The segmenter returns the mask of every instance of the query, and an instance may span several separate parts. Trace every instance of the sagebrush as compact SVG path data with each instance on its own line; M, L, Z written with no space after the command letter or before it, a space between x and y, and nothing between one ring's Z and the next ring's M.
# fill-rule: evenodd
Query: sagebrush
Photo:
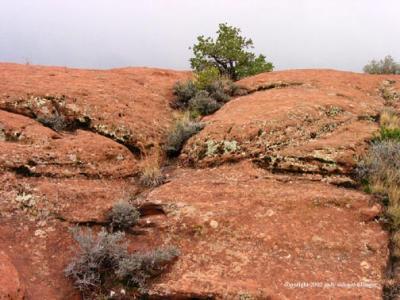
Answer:
M136 207L128 202L124 201L120 201L113 205L111 210L108 215L109 220L113 230L117 229L118 230L124 230L129 228L137 224L140 218L140 214Z
M174 109L188 110L192 112L196 112L202 115L210 114L219 109L222 105L230 100L232 96L237 95L239 92L240 88L230 80L224 79L218 77L211 80L206 79L200 84L196 81L189 80L189 81L183 83L177 82L174 88L174 93L175 97L171 105Z
M141 291L145 290L148 284L150 279L158 275L166 269L179 255L179 251L174 247L169 247L141 253L142 252L128 253L125 241L125 234L122 232L109 233L103 229L96 234L90 229L84 231L75 227L72 231L73 237L77 243L78 247L75 256L65 270L65 275L73 280L75 287L80 290L85 298L92 299L93 294L101 294L107 292L106 289L118 283L130 288L137 288Z
M202 115L208 115L213 113L221 107L222 105L212 98L209 95L206 91L203 91L198 93L197 92L196 96L192 98L189 102L189 109L192 113Z
M182 118L177 120L173 125L167 137L165 145L165 150L168 156L171 157L178 156L184 144L189 138L203 129L204 124L191 120L190 115L189 117L186 113Z

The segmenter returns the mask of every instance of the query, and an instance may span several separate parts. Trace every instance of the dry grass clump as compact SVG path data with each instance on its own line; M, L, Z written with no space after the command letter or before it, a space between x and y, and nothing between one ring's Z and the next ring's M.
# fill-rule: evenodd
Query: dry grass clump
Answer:
M380 117L380 122L381 126L382 126L389 129L396 129L400 128L400 118L396 111L394 109L390 108L386 108L381 112Z
M140 178L140 184L146 187L157 187L165 182L165 177L162 173L161 167L163 158L161 156L160 151L156 151L153 155L148 156L143 159L141 167Z

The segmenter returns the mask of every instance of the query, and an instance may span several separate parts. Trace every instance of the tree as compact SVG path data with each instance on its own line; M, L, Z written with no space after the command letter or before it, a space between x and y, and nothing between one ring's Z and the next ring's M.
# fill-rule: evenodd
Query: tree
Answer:
M235 81L241 78L264 72L268 72L273 70L273 64L266 61L266 57L262 55L257 56L253 53L246 50L253 47L253 41L240 35L241 31L239 28L229 26L225 23L221 23L218 28L216 41L210 37L199 36L197 39L198 43L193 46L194 57L190 59L191 67L197 72L201 72L209 68L217 68L221 76L226 76Z
M379 61L373 60L363 68L364 73L375 74L400 74L400 64L395 62L395 60L389 55Z

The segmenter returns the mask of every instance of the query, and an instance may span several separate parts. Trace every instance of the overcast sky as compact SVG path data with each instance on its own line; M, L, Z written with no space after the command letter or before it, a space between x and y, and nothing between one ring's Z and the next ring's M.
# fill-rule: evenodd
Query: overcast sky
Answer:
M106 68L128 66L150 66L179 69L189 69L190 47L200 34L213 35L219 23L224 22L240 27L244 35L253 39L256 52L265 54L275 65L277 69L306 68L331 68L358 71L372 58L380 58L389 53L400 61L400 0L128 0L0 0L0 61L91 68Z

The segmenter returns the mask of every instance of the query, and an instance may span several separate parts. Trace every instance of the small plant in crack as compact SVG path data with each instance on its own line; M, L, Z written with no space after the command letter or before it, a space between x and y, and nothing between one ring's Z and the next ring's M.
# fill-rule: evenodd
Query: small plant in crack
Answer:
M110 223L112 230L126 230L130 228L138 223L140 217L140 213L137 208L128 202L121 201L113 205L111 210L108 214L108 219Z
M188 114L184 114L182 118L178 119L172 127L167 138L165 148L166 152L169 157L174 157L179 155L183 146L188 139L192 136L200 131L204 128L204 124L192 120Z
M103 229L95 235L90 228L85 232L76 227L71 230L74 239L78 245L76 256L65 269L65 275L73 280L75 287L85 294L91 291L99 290L111 274L107 271L117 269L121 260L127 256L126 246L123 242L124 236L124 232L108 233Z
M180 255L179 251L174 247L166 247L168 248L154 250L143 253L133 253L122 259L119 263L118 269L116 271L116 276L128 286L135 287L142 289L146 286L146 282L152 277L160 275L169 265L173 261Z
M48 116L41 116L37 117L37 121L48 127L49 127L58 132L66 129L68 125L65 117L62 115L58 113L55 113L55 114Z

